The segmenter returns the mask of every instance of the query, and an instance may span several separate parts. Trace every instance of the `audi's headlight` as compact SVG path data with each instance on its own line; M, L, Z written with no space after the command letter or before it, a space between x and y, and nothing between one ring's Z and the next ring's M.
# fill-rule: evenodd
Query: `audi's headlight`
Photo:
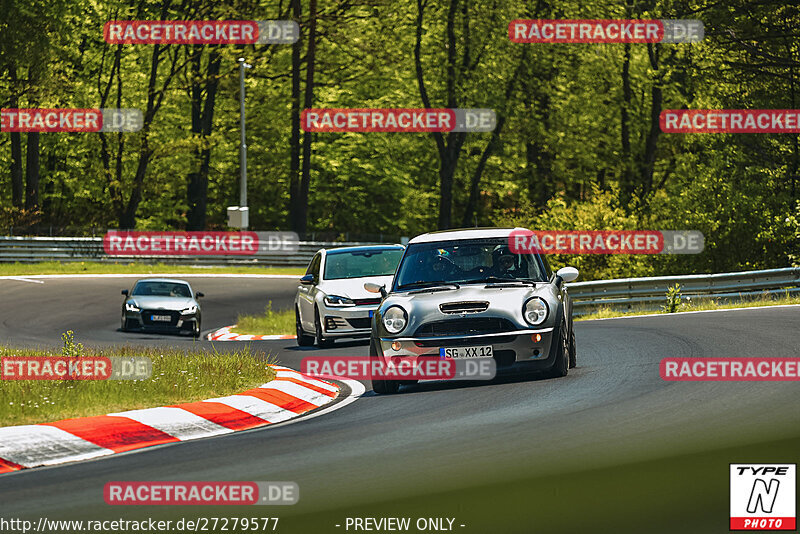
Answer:
M526 301L523 307L523 316L528 323L532 325L538 325L543 323L547 318L549 310L546 302L539 297L534 297Z
M324 303L329 306L336 307L355 306L355 302L348 298L340 296L332 295L326 295L324 298Z
M392 306L385 311L382 317L382 321L385 328L390 334L396 334L402 331L406 326L408 322L408 317L406 312L400 306Z
M132 302L126 302L125 305L125 310L129 312L138 312L141 310Z
M197 307L196 305L192 305L192 306L181 311L181 314L186 315L188 315L193 314L197 312Z

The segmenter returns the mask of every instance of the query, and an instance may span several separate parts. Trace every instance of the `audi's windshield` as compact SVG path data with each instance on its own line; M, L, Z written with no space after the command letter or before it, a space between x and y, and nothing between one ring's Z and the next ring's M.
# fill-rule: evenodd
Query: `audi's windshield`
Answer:
M395 281L394 290L413 289L437 284L492 283L507 281L525 281L544 282L548 280L546 262L541 256L533 254L516 254L511 252L508 245L508 238L492 238L412 244L409 246L400 266Z

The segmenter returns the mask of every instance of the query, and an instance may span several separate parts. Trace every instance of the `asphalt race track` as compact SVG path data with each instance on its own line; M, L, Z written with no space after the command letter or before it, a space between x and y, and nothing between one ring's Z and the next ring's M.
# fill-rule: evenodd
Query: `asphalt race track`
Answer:
M347 516L454 516L456 532L728 532L728 463L746 461L797 463L800 458L800 382L665 382L659 377L658 364L663 357L800 356L800 306L582 322L577 323L578 367L563 379L501 378L489 383L429 383L405 388L395 396L376 396L370 391L348 407L305 421L119 455L95 461L0 475L0 511L2 516L94 519L241 515L282 517L277 532L344 532ZM119 333L120 289L131 286L132 277L47 279L44 284L0 279L0 342L9 345L60 345L60 334L70 328L83 345L125 344L191 346L192 338ZM250 507L246 510L157 507L113 507L103 504L103 484L123 480L212 480L295 481L300 485L301 501L293 507ZM291 308L296 281L284 279L191 278L190 283L208 296L203 302L203 331L232 324L238 312L257 313L271 300L275 309ZM302 358L314 355L367 355L365 341L339 342L330 350L300 349L291 341L253 342L254 349L274 354L282 364L299 369ZM216 342L222 350L236 344Z

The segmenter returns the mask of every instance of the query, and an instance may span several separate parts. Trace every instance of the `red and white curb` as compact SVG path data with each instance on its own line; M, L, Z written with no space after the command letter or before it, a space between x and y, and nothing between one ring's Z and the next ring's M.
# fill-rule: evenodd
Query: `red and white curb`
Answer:
M233 325L221 328L207 335L207 340L212 341L258 341L271 340L292 339L296 339L296 335L259 335L239 334L231 330L238 325Z
M283 422L330 403L338 396L340 388L333 383L306 375L285 367L273 366L276 371L275 379L259 387L238 394L191 403L114 413L100 416L70 419L48 423L0 428L0 473L90 459L151 446L214 436ZM353 394L360 395L364 388L356 386ZM354 401L356 397L352 395L348 403Z

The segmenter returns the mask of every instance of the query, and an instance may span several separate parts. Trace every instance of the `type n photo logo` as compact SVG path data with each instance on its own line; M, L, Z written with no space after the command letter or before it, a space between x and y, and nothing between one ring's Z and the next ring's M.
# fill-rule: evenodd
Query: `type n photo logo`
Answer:
M796 464L730 464L730 530L777 531L793 531L796 527Z

